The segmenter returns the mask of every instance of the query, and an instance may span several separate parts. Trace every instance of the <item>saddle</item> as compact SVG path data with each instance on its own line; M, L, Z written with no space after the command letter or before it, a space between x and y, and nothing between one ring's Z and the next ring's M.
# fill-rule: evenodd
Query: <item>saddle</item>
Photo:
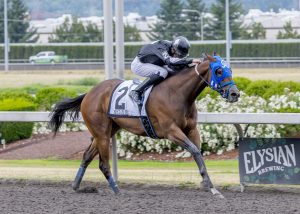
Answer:
M158 138L153 128L150 120L147 113L146 106L147 101L150 93L153 87L151 86L145 90L143 96L142 105L139 105L135 102L129 97L129 92L137 87L140 81L136 79L132 80L124 81L115 87L111 96L107 115L112 118L139 118L144 129L148 136L152 138Z

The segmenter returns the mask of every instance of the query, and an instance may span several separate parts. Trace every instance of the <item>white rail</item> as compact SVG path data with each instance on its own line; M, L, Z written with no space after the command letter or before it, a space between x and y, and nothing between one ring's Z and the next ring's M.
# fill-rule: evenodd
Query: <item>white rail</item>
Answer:
M198 123L210 123L231 124L300 124L300 113L200 113L199 111L198 116Z
M49 122L50 118L50 112L30 112L12 111L0 111L0 122ZM73 120L66 114L66 118L64 120L65 122L69 122ZM83 122L83 121L80 115L80 117L79 122Z
M300 113L208 113L198 112L198 118L197 123L210 123L231 124L300 124ZM49 117L50 112L26 112L4 111L0 111L0 122L48 122L50 118ZM67 122L72 121L67 115L65 121ZM83 122L81 116L79 122Z

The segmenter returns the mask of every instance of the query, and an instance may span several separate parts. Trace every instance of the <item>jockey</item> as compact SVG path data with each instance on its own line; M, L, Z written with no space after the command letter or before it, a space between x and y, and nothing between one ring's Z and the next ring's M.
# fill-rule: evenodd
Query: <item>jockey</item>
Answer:
M198 59L191 59L187 58L190 46L189 42L184 36L179 36L172 41L162 40L156 41L150 44L143 46L131 64L131 70L136 74L140 76L147 77L144 81L128 94L132 99L139 104L141 104L141 97L143 93L147 88L153 84L158 84L166 78L169 72L174 73L171 67L182 66L186 66L192 63L198 63L202 62Z

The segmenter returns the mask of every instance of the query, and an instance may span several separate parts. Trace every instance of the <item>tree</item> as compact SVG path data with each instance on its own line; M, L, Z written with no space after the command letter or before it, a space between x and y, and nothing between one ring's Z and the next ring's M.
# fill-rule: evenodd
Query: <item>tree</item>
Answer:
M277 39L295 39L300 38L300 36L296 30L293 30L291 23L291 21L288 22L287 21L283 27L284 31L285 32L279 31L279 32L277 36Z
M69 18L67 17L61 25L54 31L54 35L49 36L49 42L102 42L103 40L103 31L96 26L96 25L92 23L88 23L88 25L84 26L82 22L78 20L78 18L77 17L73 17Z
M200 40L201 38L201 23L201 18L203 22L203 14L205 10L205 4L201 1L203 0L187 0L187 4L184 8L183 12L186 13L186 18L184 23L185 25L185 31L184 36L185 36L190 40Z
M252 38L255 39L265 39L266 37L266 31L262 24L259 21L258 23L254 23L252 27Z
M29 20L28 11L24 4L22 0L8 0L8 6L7 10L8 18L8 31L10 43L29 42L35 42L37 41L39 37L37 34L37 29L30 28L29 24ZM4 41L4 24L2 20L0 23L0 42L3 43ZM4 4L3 0L1 1L0 2L0 17L4 17Z
M152 40L162 39L171 40L180 35L183 35L185 31L184 20L182 16L183 3L179 0L162 0L160 5L160 9L157 14L157 16L159 20L154 26L149 26L152 30L152 32L148 34L148 37Z
M265 39L266 37L266 31L262 24L259 22L254 22L254 23L249 26L249 27L251 30L249 33L245 31L241 34L242 39Z
M214 40L221 40L226 38L226 34L225 27L226 29L225 16L225 0L216 0L216 3L212 4L210 13L211 12L215 18L207 20L207 27L205 27L205 34L204 32L205 39ZM242 15L243 14L243 10L241 4L236 2L236 0L229 0L229 14L230 30L232 33L232 39L237 39L241 37L245 30L242 26L241 14Z
M70 18L66 17L64 22L55 30L53 35L49 37L49 42L103 42L104 40L103 29L98 27L97 24L89 23L85 26L77 17L72 17ZM142 40L138 30L136 27L125 24L124 29L124 35L125 33L124 40L127 41L140 41ZM113 23L113 35L115 39L115 23Z
M134 26L130 26L129 24L125 24L124 27L124 40L127 41L142 41L142 38L141 38L139 30Z
M139 30L134 26L132 26L127 23L125 24L124 25L124 40L125 42L129 42L132 41L132 42L137 41L142 41L142 40ZM115 37L115 22L113 22L113 35L114 41L116 40Z

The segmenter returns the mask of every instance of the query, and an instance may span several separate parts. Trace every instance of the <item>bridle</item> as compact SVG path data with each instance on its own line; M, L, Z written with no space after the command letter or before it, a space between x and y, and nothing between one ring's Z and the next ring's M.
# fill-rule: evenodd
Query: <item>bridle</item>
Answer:
M213 89L205 78L201 75L200 74L197 68L200 63L196 63L196 65L194 66L196 74L211 88Z

